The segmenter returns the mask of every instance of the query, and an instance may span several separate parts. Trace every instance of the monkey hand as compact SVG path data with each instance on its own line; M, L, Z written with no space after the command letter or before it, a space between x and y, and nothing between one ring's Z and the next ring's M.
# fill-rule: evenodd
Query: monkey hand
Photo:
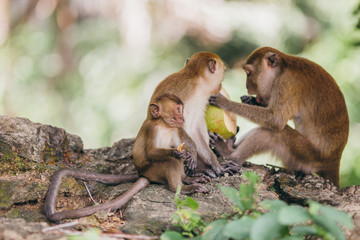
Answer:
M242 102L243 103L251 105L260 106L262 106L257 100L255 97L251 96L243 95L245 96L240 97L240 98Z
M185 153L185 157L184 164L185 174L189 176L190 175L193 173L197 165L196 161L195 160L190 152L186 151Z
M234 150L233 145L234 147L235 137L228 140L226 140L223 138L218 134L214 132L212 132L208 131L210 139L209 140L209 144L211 148L218 157L221 157L228 158Z
M221 94L217 94L219 95L214 95L209 98L209 104L212 105L222 108L223 108L229 104L227 103L231 102L225 97Z
M181 152L176 149L175 148L172 152L172 156L177 159L185 159L186 157L186 152L182 151L184 152Z

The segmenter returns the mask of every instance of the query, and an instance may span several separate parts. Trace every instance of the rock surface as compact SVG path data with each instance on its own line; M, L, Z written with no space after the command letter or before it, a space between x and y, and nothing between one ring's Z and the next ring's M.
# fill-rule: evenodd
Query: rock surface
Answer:
M80 168L99 173L130 174L135 172L132 160L131 150L134 139L124 139L113 144L113 146L96 149L84 150L81 139L74 135L66 133L63 129L31 122L26 119L0 116L0 239L66 239L65 231L58 231L42 232L41 230L49 225L42 213L43 201L53 172L63 167ZM338 189L331 184L316 176L306 176L300 180L293 175L282 170L276 170L251 164L247 164L240 173L232 176L218 178L205 185L211 192L207 194L195 194L191 196L200 203L199 212L207 221L213 220L222 214L232 212L232 205L220 192L218 185L238 187L241 181L241 173L248 170L258 173L262 179L260 187L258 200L279 198L289 203L304 204L309 199L334 206L341 210L348 212L354 218L355 230L347 233L348 239L360 239L360 188L353 186L343 189ZM160 235L166 228L171 227L171 215L175 212L174 193L169 191L166 187L161 185L152 184L132 198L126 207L115 214L98 213L86 218L79 219L79 224L74 228L80 230L90 226L96 226L108 229L119 229L129 234ZM57 202L57 209L75 208L89 206L92 202L84 186L83 181L67 178L61 186ZM109 186L95 182L86 183L94 199L98 202L110 200L116 198L129 187L131 183Z

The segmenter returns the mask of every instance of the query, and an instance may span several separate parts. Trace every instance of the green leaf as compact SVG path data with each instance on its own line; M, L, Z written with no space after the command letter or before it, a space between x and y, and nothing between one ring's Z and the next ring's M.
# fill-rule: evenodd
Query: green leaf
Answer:
M326 232L330 234L337 240L346 240L346 237L342 230L341 230L335 222L331 220L324 216L320 215L314 215L313 218L314 223L318 225L323 228Z
M245 216L241 218L242 219L232 221L226 224L226 225L224 229L224 235L229 238L237 240L244 239L248 239L250 235L250 230L252 226L252 224L256 221L252 218L247 216Z
M345 212L339 210L330 206L327 206L321 205L319 211L320 214L324 216L328 219L337 223L349 229L353 229L354 228L354 224L352 218Z
M247 171L242 175L243 179L244 179L249 181L251 185L255 185L256 183L260 183L261 180L258 174L255 173L250 171Z
M203 234L202 235L202 239L211 240L224 240L228 239L224 234L224 228L228 222L228 220L224 219L218 219L220 220L216 220L208 225L204 230Z
M245 209L240 199L239 191L234 188L230 187L223 186L219 185L219 187L223 194L230 200L242 211L246 210Z
M250 233L250 239L255 240L271 240L280 238L288 235L288 229L286 226L282 225L277 221L278 217L277 213L270 212L265 214L261 216L257 219L255 221L252 225Z
M174 197L174 200L177 206L177 209L180 209L181 206L179 205L183 202L182 201L179 196L180 194L181 189L181 185L179 184L177 188L177 190Z
M318 235L318 230L313 226L296 226L292 228L291 228L290 232L297 236L314 235Z
M195 211L198 209L199 205L199 203L197 201L190 197L186 197L184 201L181 201L183 202L179 205L182 207L185 206L183 207L188 207Z
M274 200L265 200L259 203L259 205L268 210L277 212L278 211L282 208L288 206L285 202L281 200L276 199Z
M249 184L241 184L240 187L239 194L240 200L244 208L244 209L248 210L252 209L252 207L255 201L253 196L256 191L256 190L253 185Z
M165 231L160 237L161 240L181 240L185 239L180 233L173 231Z
M255 184L257 184L260 182L260 178L256 173L249 171L248 171L243 174L243 179L248 180L249 182L249 184L240 184L239 191L240 201L241 199L242 204L246 210L251 210L255 202L254 197L255 192L256 194L256 188Z
M299 206L291 205L293 206L286 206L280 209L278 217L279 224L280 223L284 225L292 225L305 223L312 219L311 218L311 217L307 211L307 210Z

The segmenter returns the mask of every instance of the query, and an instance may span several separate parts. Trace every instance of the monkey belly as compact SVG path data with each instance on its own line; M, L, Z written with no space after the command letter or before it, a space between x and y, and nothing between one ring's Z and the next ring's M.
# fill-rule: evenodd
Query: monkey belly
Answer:
M179 185L181 182L181 177L185 175L184 170L184 165L183 160L176 159L174 158L170 158L170 159L165 161L153 163L146 170L141 173L142 176L146 177L149 181L157 183L166 184L172 179L175 179L179 181Z

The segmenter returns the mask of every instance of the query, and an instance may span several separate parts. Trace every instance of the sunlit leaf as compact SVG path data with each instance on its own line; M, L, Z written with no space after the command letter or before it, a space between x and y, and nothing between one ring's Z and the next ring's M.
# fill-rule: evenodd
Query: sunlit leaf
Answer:
M220 185L219 187L222 193L230 200L242 211L246 210L245 209L240 199L239 191L234 188L230 187L222 186Z
M183 202L179 205L186 207L188 207L195 211L196 210L198 209L199 205L199 203L197 201L190 197L186 197L184 201L181 201Z
M314 222L315 223L321 227L327 232L331 234L336 240L346 240L346 237L342 230L341 230L335 222L331 220L324 216L318 215L316 215L312 217Z
M349 229L353 229L354 228L354 224L352 218L345 212L339 210L335 208L328 206L321 205L320 210L319 208L319 213L324 216L330 220L334 221L339 224Z
M252 226L252 224L256 221L252 218L247 216L245 216L241 218L242 219L232 221L227 224L226 225L224 229L224 234L225 236L235 240L245 239L249 238L250 234L250 230Z
M286 206L288 206L286 202L276 199L274 200L265 200L259 203L259 205L266 209L270 210L271 211L278 211L282 208Z
M167 231L163 233L160 237L161 240L181 240L185 239L180 233L173 231Z
M257 219L255 221L252 225L250 233L250 239L255 240L270 240L277 239L288 234L288 228L277 221L278 217L278 213L268 213L261 216Z
M228 222L228 220L224 219L218 219L220 220L216 220L207 226L204 231L202 235L202 239L211 240L224 240L228 239L224 234L224 228L225 226Z
M300 224L308 222L311 218L307 210L299 206L291 205L293 206L286 206L280 209L279 212L278 219L281 224L286 225L291 225Z

